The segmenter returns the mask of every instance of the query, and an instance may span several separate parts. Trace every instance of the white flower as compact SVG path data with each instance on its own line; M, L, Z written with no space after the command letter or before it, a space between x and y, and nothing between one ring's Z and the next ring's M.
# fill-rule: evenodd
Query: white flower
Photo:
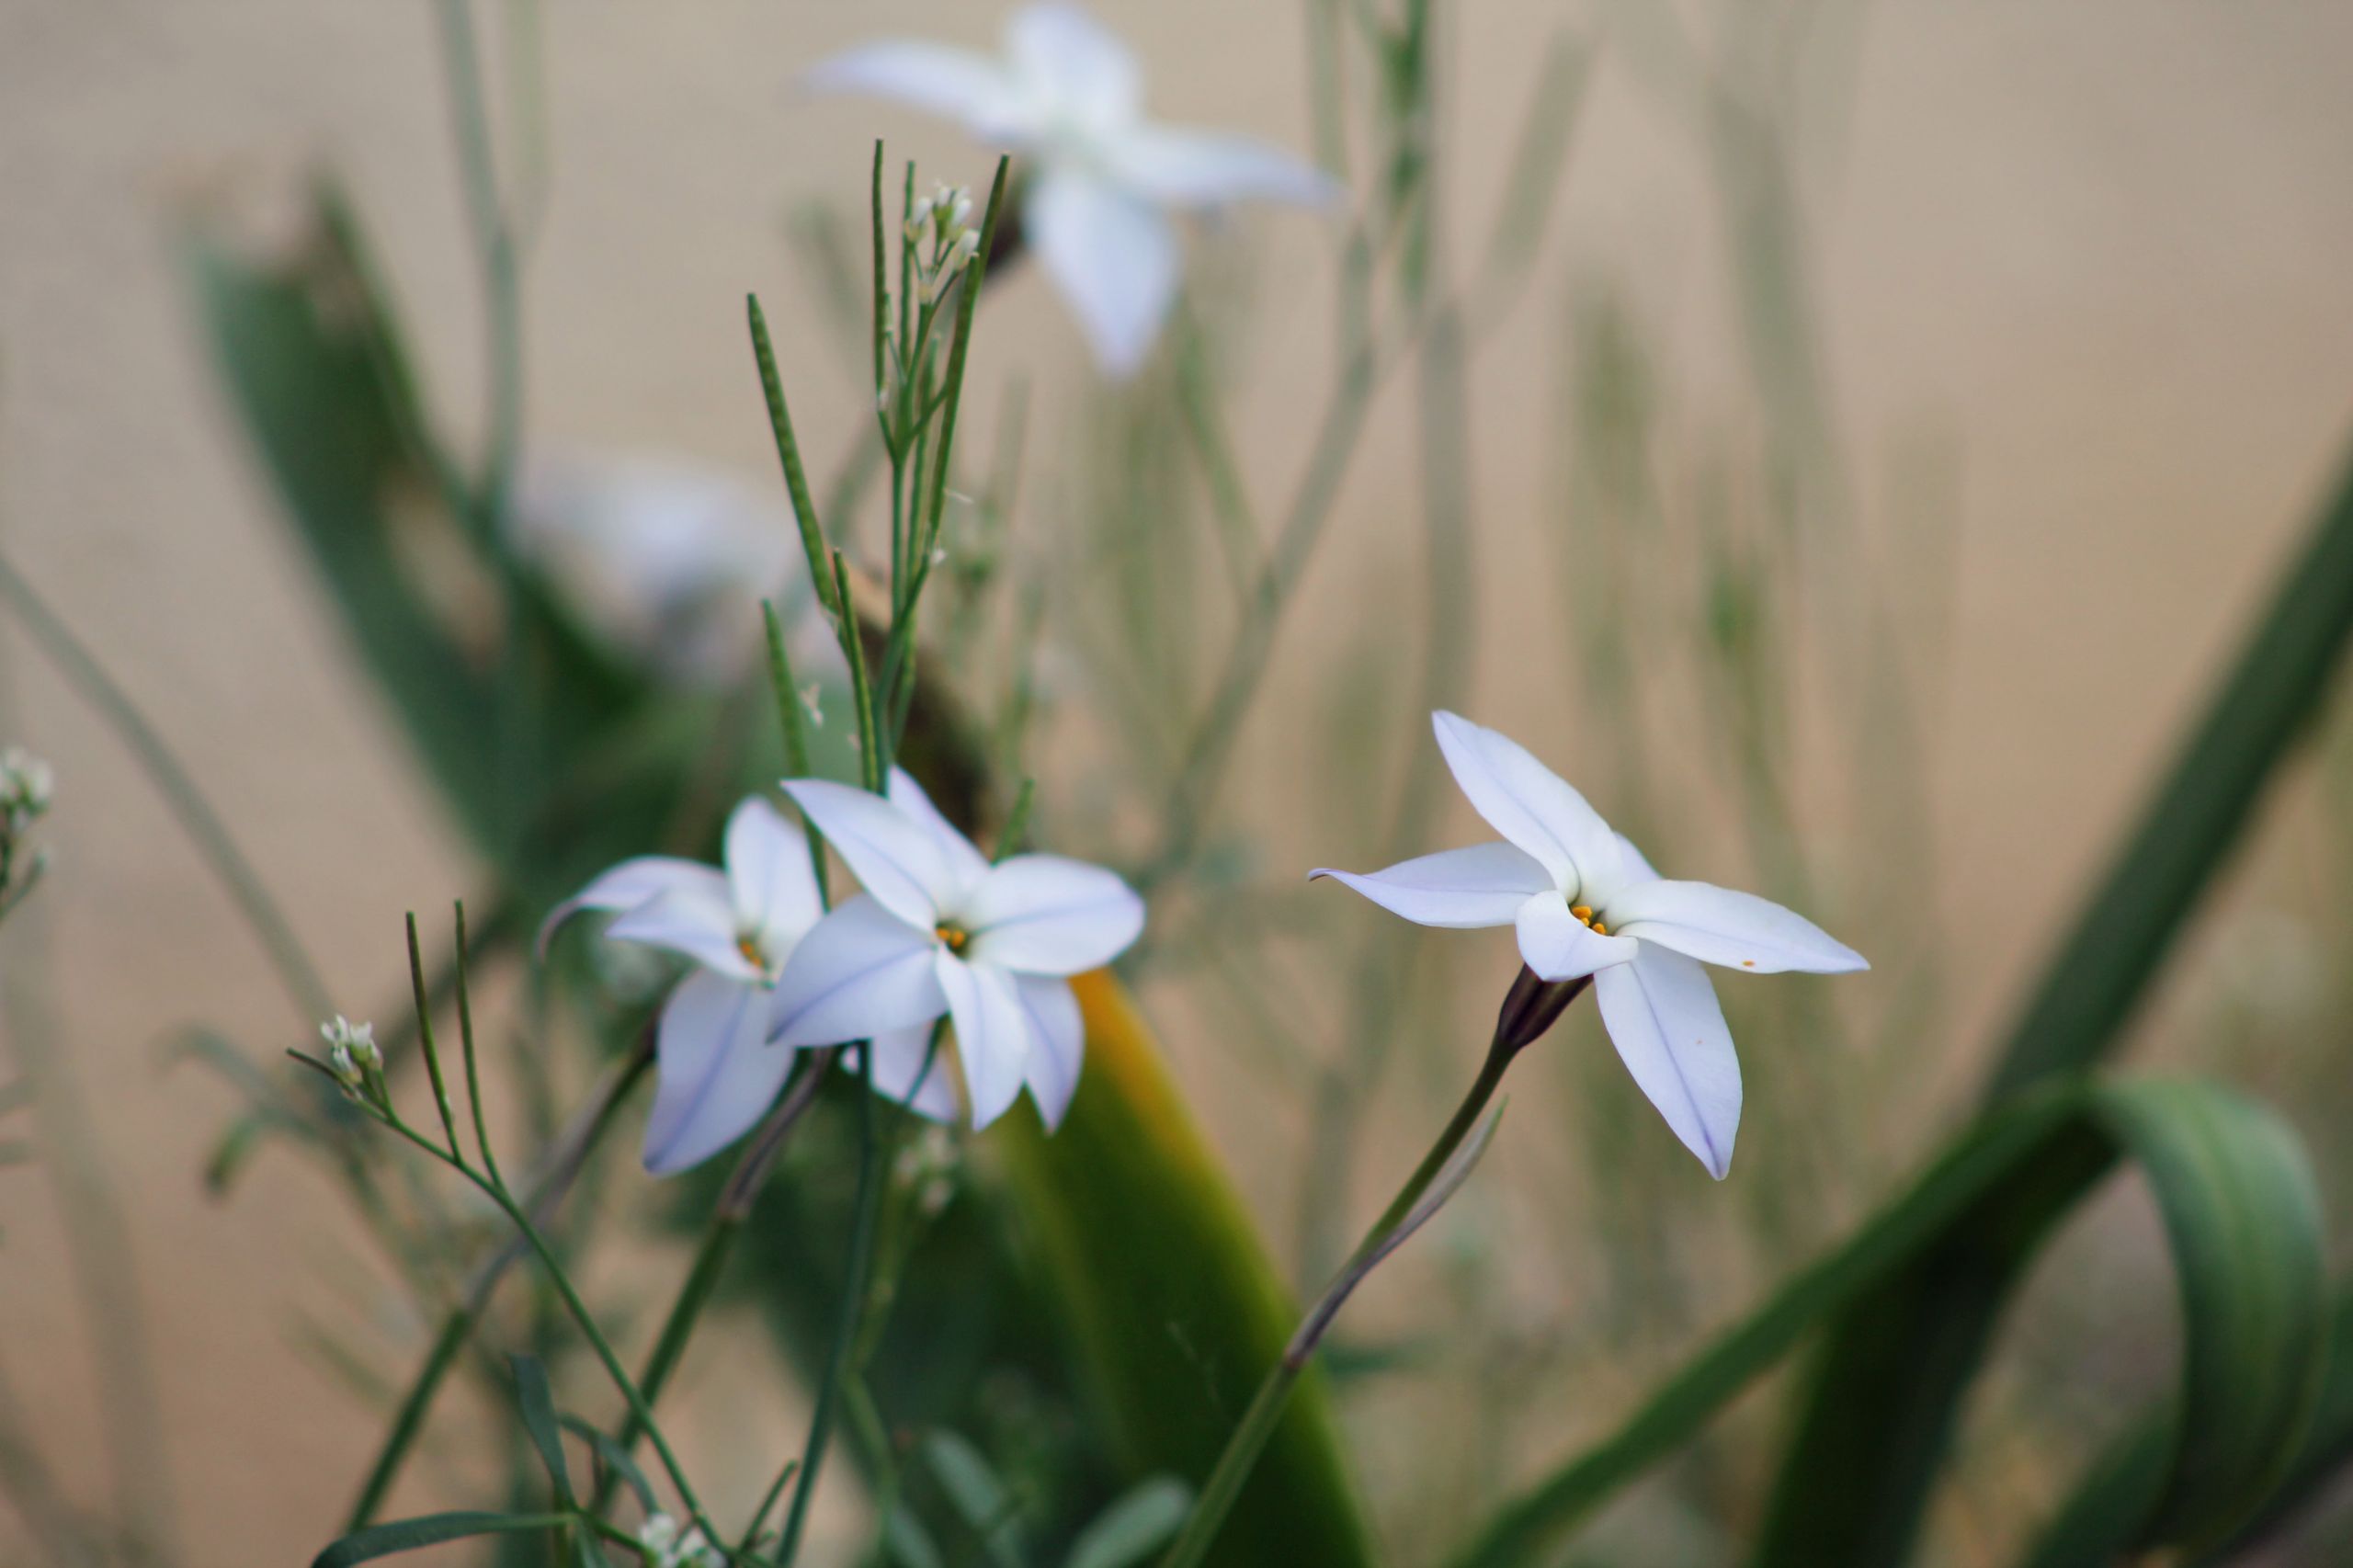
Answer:
M1023 210L1023 232L1074 308L1105 370L1124 377L1142 364L1174 300L1181 262L1169 210L1211 209L1248 198L1322 204L1336 195L1336 184L1314 168L1249 137L1155 125L1143 119L1138 64L1125 46L1075 5L1048 0L1016 12L1006 27L1002 59L920 41L882 41L854 49L816 67L808 79L813 86L890 97L962 122L980 141L1019 153L1036 167Z
M654 1568L717 1568L723 1559L716 1549L703 1535L699 1526L688 1526L682 1530L678 1521L666 1512L657 1511L647 1516L639 1525L638 1539Z
M758 640L760 600L773 599L785 624L792 664L802 677L840 672L840 655L810 586L790 505L773 486L756 486L728 470L665 455L574 453L535 456L524 465L509 522L516 544L598 636L625 656L674 683L691 687L722 684L740 674Z
M1318 869L1310 877L1334 877L1391 911L1420 924L1457 928L1515 925L1524 961L1540 978L1558 982L1590 976L1605 1026L1629 1072L1684 1143L1721 1179L1728 1169L1743 1096L1733 1041L1703 963L1755 973L1793 971L1840 972L1868 969L1866 960L1798 915L1761 898L1700 882L1661 879L1630 841L1613 832L1579 793L1510 739L1449 712L1433 715L1438 742L1455 778L1478 813L1507 841L1428 855L1368 875Z
M1017 855L994 866L941 816L910 776L893 768L886 798L822 780L790 780L782 786L859 878L866 893L839 905L803 941L777 985L775 1039L788 1047L872 1040L876 1087L935 1117L953 1114L953 1094L929 1045L933 1020L949 1016L974 1126L984 1126L1009 1108L1026 1085L1049 1128L1058 1125L1076 1086L1084 1047L1080 1011L1066 977L1106 964L1133 942L1145 920L1142 901L1113 872L1075 860L1044 854Z
M725 872L694 861L658 856L635 858L607 870L549 915L539 938L542 953L556 926L582 909L620 911L604 936L679 953L696 965L676 986L661 1013L656 1036L657 1090L645 1131L642 1158L648 1172L665 1176L699 1164L747 1132L771 1103L791 1067L791 1052L767 1047L773 987L797 945L818 921L822 907L805 835L764 800L753 796L737 806L725 828Z

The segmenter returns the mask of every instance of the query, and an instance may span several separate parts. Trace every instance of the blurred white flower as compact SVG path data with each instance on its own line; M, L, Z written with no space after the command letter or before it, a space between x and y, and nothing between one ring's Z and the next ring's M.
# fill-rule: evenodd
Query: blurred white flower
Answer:
M0 751L0 826L11 833L18 831L49 810L55 778L49 763L17 745Z
M1424 925L1462 928L1513 925L1528 968L1544 981L1563 982L1590 975L1606 1028L1631 1074L1681 1141L1721 1179L1728 1170L1743 1096L1732 1038L1703 963L1755 973L1793 971L1831 973L1868 969L1865 959L1793 912L1753 895L1704 883L1661 879L1631 843L1611 830L1579 793L1512 740L1446 711L1433 720L1446 762L1475 811L1506 840L1421 857L1369 875L1319 869L1310 878L1332 876L1397 915Z
M954 1096L930 1045L933 1021L950 1017L973 1125L982 1128L1007 1110L1027 1085L1049 1129L1058 1125L1076 1087L1084 1051L1080 1011L1067 977L1108 962L1134 941L1144 923L1143 902L1116 874L1056 855L1024 854L993 865L939 813L910 776L893 768L886 797L819 780L786 780L784 788L858 877L866 892L836 907L803 941L777 984L774 1038L789 1047L872 1040L876 1089L938 1119L954 1113Z
M1258 198L1320 206L1336 196L1337 185L1315 168L1251 137L1153 124L1143 118L1140 71L1128 48L1075 5L1046 0L1017 11L1006 24L1001 59L920 40L883 40L854 49L816 66L807 80L816 88L887 96L962 122L981 142L1018 153L1035 166L1022 210L1023 232L1080 319L1102 368L1114 376L1129 375L1142 363L1174 300L1180 269L1179 242L1167 214Z
M614 649L678 685L714 684L739 676L761 646L759 601L776 600L796 672L838 672L839 652L814 605L791 507L781 495L745 483L728 471L661 456L537 457L523 469L510 524L517 545Z
M639 1525L638 1540L645 1550L646 1560L656 1568L719 1568L723 1559L714 1545L704 1537L699 1526L681 1527L678 1521L666 1512L657 1511L647 1516Z
M818 921L822 906L805 835L766 801L752 796L733 812L724 835L725 872L694 861L658 856L639 857L608 869L549 915L539 937L542 954L557 926L584 908L621 912L604 930L608 938L659 948L689 959L695 966L677 984L661 1011L656 1038L657 1087L644 1138L642 1159L648 1172L665 1176L699 1164L747 1132L767 1108L790 1070L792 1052L767 1045L774 985L797 945Z

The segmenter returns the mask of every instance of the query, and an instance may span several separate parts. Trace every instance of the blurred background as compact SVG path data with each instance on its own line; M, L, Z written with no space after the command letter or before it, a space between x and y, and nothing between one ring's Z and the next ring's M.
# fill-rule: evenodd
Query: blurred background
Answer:
M1428 733L1412 697L1425 653L1427 453L1460 461L1464 710L1529 743L1651 849L1668 872L1750 886L1804 906L1876 960L1836 994L1797 988L1735 1009L1751 1110L1719 1188L1640 1104L1595 1020L1574 1013L1516 1076L1515 1112L1481 1182L1351 1310L1369 1362L1341 1405L1374 1516L1396 1562L1420 1562L1890 1190L1961 1111L1991 1034L2044 954L2333 476L2353 415L2353 8L1493 0L1444 12L1438 108L1440 265L1472 281L1506 209L1522 123L1561 39L1577 52L1570 136L1526 263L1475 297L1461 418L1429 442L1411 368L1382 381L1210 824L1198 882L1248 890L1257 914L1218 924L1195 892L1156 907L1145 1002L1210 1131L1293 1283L1318 1277L1450 1104L1513 969L1502 933L1418 937L1427 971L1368 1065L1351 987L1373 921L1308 868L1383 858L1392 794ZM473 891L468 855L358 667L217 385L175 236L199 212L266 251L298 230L305 181L325 169L364 215L433 404L462 445L478 438L484 380L481 304L429 9L400 4L0 2L0 548L93 646L210 793L356 1017L398 996L401 915ZM172 1509L188 1562L293 1561L330 1536L425 1329L370 1293L351 1220L294 1158L265 1150L225 1200L202 1173L233 1097L163 1045L184 1025L259 1042L285 1032L284 1005L247 933L116 737L0 619L0 733L52 759L41 894L0 940L11 1073L38 1077L53 1109L35 1162L0 1171L0 1359L63 1486L94 1500L108 1484L101 1369L152 1362ZM525 449L533 460L707 467L726 506L783 518L742 298L757 290L773 323L812 463L830 475L868 427L854 318L845 333L827 280L861 232L870 140L980 187L990 167L951 127L793 80L824 54L881 32L993 46L998 15L974 6L707 1L691 7L573 1L545 7L534 69L494 28L494 77L543 101L547 184L526 276ZM1171 563L1141 541L1205 510L1166 355L1113 397L1034 266L992 285L977 340L972 451L1026 409L1011 556L1094 563L1040 609L1040 752L1056 847L1141 856L1154 840L1122 789L1160 744L1116 720L1162 689L1196 691L1229 619L1209 546ZM2282 1108L2336 1198L2351 1187L2353 734L2340 711L2266 809L2250 847L2201 915L2134 1037L2135 1060L2212 1068ZM2154 1222L2129 1183L2075 1222L1969 1414L1959 1481L1938 1507L1936 1560L2002 1562L2077 1461L2130 1406L2163 1388L2172 1302ZM1316 437L1333 361L1336 219L1253 210L1192 238L1190 296L1237 472L1271 526ZM1159 115L1249 131L1313 157L1307 29L1290 7L1098 1L1142 58ZM673 1395L713 1492L755 1490L800 1428L790 1379L736 1375L760 1336L723 1330ZM1629 1561L1717 1562L1764 1477L1743 1449L1644 1490L1603 1525L1650 1545ZM67 1228L104 1233L146 1310L143 1351L92 1319ZM423 1507L463 1495L462 1437L402 1494ZM757 631L748 598L692 619L712 658ZM678 1266L649 1225L598 1276ZM1449 790L1419 849L1479 831ZM618 1213L650 1212L633 1172L602 1197ZM2325 1520L2281 1561L2336 1561ZM0 1517L0 1559L30 1560L21 1522ZM1750 1399L1734 1422L1769 1430L1777 1407Z

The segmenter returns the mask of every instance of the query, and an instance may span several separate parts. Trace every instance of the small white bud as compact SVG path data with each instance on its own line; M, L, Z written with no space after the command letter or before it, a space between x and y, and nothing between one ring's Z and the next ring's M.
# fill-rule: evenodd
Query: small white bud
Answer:
M381 1072L384 1060L372 1036L372 1022L355 1024L339 1013L332 1021L320 1025L320 1032L329 1046L331 1058L340 1068L353 1065Z
M6 816L7 828L17 830L45 812L50 806L53 786L53 771L46 761L16 745L0 750L0 816Z
M948 552L944 547L935 547L931 553L930 560L932 566L936 568L945 565L949 558Z
M347 1045L337 1040L329 1048L329 1065L335 1078L347 1090L358 1091L363 1083L363 1075Z
M665 1512L656 1511L647 1516L640 1524L637 1534L640 1543L653 1554L657 1562L666 1562L672 1560L678 1543L679 1527L676 1519Z
M821 702L822 687L820 683L813 681L799 689L797 694L813 727L822 729L824 722L824 716Z

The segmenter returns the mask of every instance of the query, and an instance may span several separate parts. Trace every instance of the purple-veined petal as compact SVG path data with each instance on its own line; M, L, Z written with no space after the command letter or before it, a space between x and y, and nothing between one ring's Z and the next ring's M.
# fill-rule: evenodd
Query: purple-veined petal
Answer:
M780 960L824 913L818 893L806 835L763 798L753 795L739 804L729 817L724 844L728 880L739 930L755 935L770 962Z
M657 1028L655 1096L645 1131L642 1159L648 1172L664 1176L693 1166L737 1140L766 1112L790 1071L795 1052L765 1044L768 996L763 987L699 970L684 977L665 1006Z
M1079 166L1063 166L1044 171L1026 202L1025 226L1053 279L1074 311L1104 372L1120 380L1133 373L1144 361L1175 299L1179 273L1179 243L1165 216L1147 199Z
M1548 891L1526 899L1515 917L1518 944L1525 963L1542 980L1557 982L1574 980L1635 959L1640 944L1620 935L1598 935L1573 914L1561 893Z
M1058 855L1031 854L1014 857L990 869L960 911L972 937L970 955L974 962L1029 973L1067 976L1103 965L1126 949L1142 931L1146 914L1142 900L1112 871Z
M1530 895L1554 891L1553 879L1536 859L1508 843L1493 843L1419 857L1372 873L1354 873L1330 869L1311 870L1310 879L1331 877L1395 915L1426 926L1458 928L1474 928L1513 924Z
M992 965L969 963L942 949L936 956L937 977L954 1023L957 1050L976 1129L985 1127L1010 1108L1021 1092L1032 1041L1029 1016L1019 1001L1013 975Z
M672 890L621 914L606 928L607 938L638 943L676 952L721 975L746 983L762 978L761 971L741 949L732 907L725 901L710 899L703 891Z
M1084 1058L1084 1021L1077 1000L1069 982L1059 978L1016 975L1017 993L1029 1019L1032 1039L1024 1077L1030 1095L1049 1132L1058 1128L1077 1088Z
M929 930L938 920L943 900L955 891L955 880L926 826L881 796L822 779L786 779L782 787L846 861L869 894L900 919Z
M940 946L932 929L907 926L870 896L861 895L843 903L818 923L796 948L773 988L768 1039L782 1046L826 1045L870 1038L928 1022L947 1009L933 970L932 955Z
M1609 903L1607 918L1614 930L1715 965L1753 973L1795 971L1828 973L1855 971L1870 968L1862 956L1795 913L1761 897L1698 881L1657 880L1622 889Z
M666 892L677 891L699 894L722 909L728 905L728 886L723 873L708 865L672 857L642 856L620 862L596 877L575 895L557 905L545 918L537 938L538 952L542 959L557 928L574 915L584 910L615 911L631 909Z
M1124 43L1077 6L1061 0L1043 0L1025 7L1007 21L1005 42L1013 82L1023 96L1085 131L1097 133L1135 119L1142 106L1141 80L1135 60Z
M927 1023L906 1029L889 1031L874 1039L873 1089L879 1095L933 1121L954 1121L961 1111L952 1048L944 1037L934 1050L935 1024ZM855 1048L844 1058L850 1071L858 1071L859 1048Z
M1582 795L1508 736L1441 710L1432 716L1438 741L1451 772L1477 812L1506 839L1536 858L1578 903L1597 903L1623 880L1619 838Z
M1016 134L1035 118L1000 62L972 51L914 40L883 40L858 47L819 63L803 76L804 85L816 91L857 93L892 98L962 123L984 140Z
M1139 124L1109 140L1104 150L1110 169L1121 182L1154 201L1177 208L1211 208L1243 199L1269 199L1318 207L1331 202L1342 188L1331 176L1275 146L1244 135Z
M887 781L887 799L929 835L953 882L953 892L940 901L943 907L953 908L986 872L989 862L969 839L941 814L917 781L902 767L894 766Z
M1617 1051L1643 1094L1664 1116L1674 1132L1719 1180L1728 1172L1743 1100L1740 1071L1730 1032L1709 979L1697 960L1646 945L1632 962L1601 970L1593 983L1605 1027Z

